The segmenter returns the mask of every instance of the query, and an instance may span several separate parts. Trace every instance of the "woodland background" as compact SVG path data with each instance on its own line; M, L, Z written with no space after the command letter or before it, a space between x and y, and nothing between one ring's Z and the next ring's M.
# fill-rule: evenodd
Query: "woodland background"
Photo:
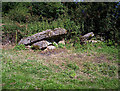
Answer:
M3 25L3 44L5 44L9 42L12 43L18 43L18 42L21 38L26 37L45 30L50 29L59 28L57 27L65 28L68 32L67 36L66 34L66 39L68 40L70 39L74 42L78 42L81 36L89 32L94 32L96 36L97 35L101 36L106 40L111 40L113 45L116 41L117 44L119 42L119 38L120 34L119 35L120 25L119 27L120 21L120 3L118 2L101 2L97 3L93 2L3 2L2 5L2 23L6 25Z

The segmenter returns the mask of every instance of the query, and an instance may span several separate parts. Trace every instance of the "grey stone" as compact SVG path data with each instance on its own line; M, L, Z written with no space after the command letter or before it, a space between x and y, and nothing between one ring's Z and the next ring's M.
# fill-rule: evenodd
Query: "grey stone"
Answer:
M33 48L37 49L41 49L46 48L48 45L53 44L51 42L44 40L37 42L32 45L33 47Z
M57 43L60 44L60 43L64 45L65 45L65 40L63 38L62 40Z
M45 31L38 33L35 34L26 38L20 40L20 43L19 41L18 45L23 44L28 45L36 42L44 39L48 39L56 36L62 35L67 33L67 30L63 28L56 28L53 30L49 29Z
M82 38L88 39L94 36L94 34L95 33L92 32L88 33L81 37Z
M95 43L102 42L99 40L88 40L88 42Z
M56 49L56 47L51 45L52 46L48 46L47 49L50 50Z
M82 36L81 39L81 43L84 43L95 35L93 34L95 33L91 32L89 33L88 33Z

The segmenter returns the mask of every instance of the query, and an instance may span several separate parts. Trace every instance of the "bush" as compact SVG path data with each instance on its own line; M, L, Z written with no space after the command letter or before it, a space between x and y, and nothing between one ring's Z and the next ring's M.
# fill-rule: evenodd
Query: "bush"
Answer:
M68 3L68 2L63 3L59 2L55 3L44 3L46 2L41 3L37 3L33 2L34 3L3 3L3 17L7 17L14 22L18 22L25 25L28 24L28 32L27 34L21 34L24 38L24 35L27 35L28 36L38 32L43 31L47 29L52 29L57 28L59 27L64 28L69 31L68 32L66 36L66 39L72 39L76 42L77 42L76 39L80 40L79 39L80 37L86 33L91 32L93 32L102 36L107 40L109 39L111 40L115 40L115 42L118 42L120 33L118 31L120 27L119 26L119 9L114 7L119 6L117 3L83 3L79 2L79 3L72 2ZM11 8L8 10L4 9L7 7ZM26 32L26 29L24 29L23 32ZM44 10L43 8L44 6Z
M9 11L8 15L7 15L11 20L16 21L20 23L21 22L29 22L29 21L31 17L29 16L31 16L30 13L27 12L29 11L27 7L26 7L21 4L17 5L19 6L15 6L17 7Z
M3 31L3 41L6 39L14 43L19 41L20 39L26 35L26 27L20 27L16 25L16 22L14 22L8 19L8 16L7 18L3 20L4 25L5 24L2 31ZM21 24L20 23L20 25L21 25Z
M56 2L58 3L54 2L50 3L42 2L38 3L37 1L37 3L35 2L33 3L32 4L32 12L35 14L40 16L40 15L46 18L48 18L52 20L56 19L60 16L58 15L62 15L64 12L63 6L61 2ZM44 8L43 9L43 7L44 7Z

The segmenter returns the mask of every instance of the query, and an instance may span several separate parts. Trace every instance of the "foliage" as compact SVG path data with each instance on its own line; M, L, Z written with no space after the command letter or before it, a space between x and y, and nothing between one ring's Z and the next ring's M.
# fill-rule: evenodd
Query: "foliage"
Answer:
M8 3L5 2L3 3L2 4L3 8L2 6L3 14L4 14L9 12L10 10L15 8L18 4L17 2L11 3L13 2L6 2Z
M31 18L29 13L27 12L29 11L27 7L23 6L23 4L18 4L20 5L16 6L17 7L9 11L8 17L12 20L14 21L21 22L29 22L30 18Z
M61 2L45 3L47 2L39 3L34 2L33 4L32 2L32 12L37 15L39 15L43 17L45 17L51 19L52 18L53 19L57 19L59 15L63 14L64 13L63 6L61 3ZM43 7L44 7L44 8L43 9Z
M111 2L112 3L104 3L106 2L100 3L92 3L94 2L89 3L85 3L77 2L78 3L72 2L53 2L49 3L43 2L38 3L34 2L30 3L26 2L22 3L18 2L13 3L7 2L9 3L2 3L3 11L2 11L4 19L6 18L10 20L9 23L13 22L14 26L16 22L17 22L24 25L28 24L27 32L26 29L22 30L19 27L20 31L26 32L26 34L22 33L18 34L18 40L19 40L24 37L27 36L31 35L37 32L43 31L47 29L52 29L57 28L59 27L64 28L69 31L68 32L66 36L67 39L71 39L75 40L80 38L81 36L82 35L91 31L95 33L95 35L99 35L103 36L106 40L111 40L117 42L119 41L119 36L120 34L118 30L120 29L119 24L119 7L119 2L115 3ZM12 31L13 31L12 26L8 28ZM3 24L7 22L3 20ZM3 29L4 32L6 32L6 29ZM8 8L10 9L5 9Z
M8 18L5 19L4 17L3 23L5 23L5 25L3 29L4 33L2 34L12 36L13 33L16 33L17 29L18 31L18 42L21 38L25 37L30 36L36 33L49 29L54 29L59 27L64 28L68 30L68 37L66 35L66 38L70 37L71 36L70 34L71 30L74 31L76 30L77 31L76 27L74 27L73 23L70 23L72 22L68 19L64 20L57 19L59 20L53 21L49 23L48 20L47 20L40 22L23 23L17 23L12 21L8 21ZM15 39L15 34L13 36ZM75 32L72 32L73 35ZM64 22L65 20L65 24ZM27 28L26 26L27 24ZM11 22L13 23L10 23Z

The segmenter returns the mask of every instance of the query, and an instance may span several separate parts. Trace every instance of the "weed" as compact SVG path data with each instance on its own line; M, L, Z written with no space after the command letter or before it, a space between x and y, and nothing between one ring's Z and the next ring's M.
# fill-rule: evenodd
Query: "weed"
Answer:
M105 63L94 64L89 62L90 63L84 63L83 65L84 69L83 67L83 72L90 74L94 73L95 72L100 73L104 75L107 75L111 77L116 76L116 72L117 70L116 66L112 65L109 65Z
M75 78L76 74L74 70L72 70L69 72L69 76L73 78L74 76Z
M109 56L107 59L112 61L114 58L115 57Z
M14 50L26 50L25 45L21 44L20 45L16 45L14 48Z
M76 72L73 70L66 70L62 73L64 73L70 77L70 78L74 78L76 76Z
M64 48L65 45L61 43L59 43L58 46L60 48Z
M72 44L67 44L64 46L68 49L72 48Z
M58 47L58 43L57 45L54 41L53 43L53 47L54 45L57 49Z
M79 69L79 65L78 67L75 63L71 63L66 65L68 66L68 67L74 70L78 70Z

